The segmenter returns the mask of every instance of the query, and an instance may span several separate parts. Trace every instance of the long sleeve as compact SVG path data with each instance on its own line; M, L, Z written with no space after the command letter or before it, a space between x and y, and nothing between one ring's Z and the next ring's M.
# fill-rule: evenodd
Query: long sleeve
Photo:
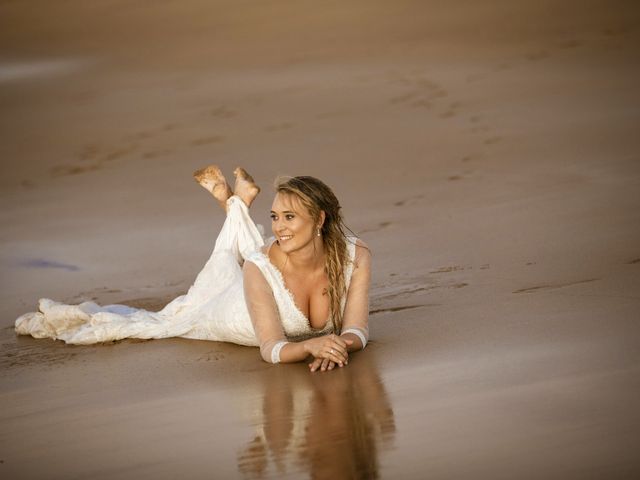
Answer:
M350 285L347 294L347 298L344 313L341 334L351 333L357 336L362 344L362 348L366 347L369 337L368 319L369 313L369 291L371 279L371 255L368 248L359 240L356 246L355 263Z
M259 345L262 358L268 363L279 363L280 351L287 341L279 315L275 299L271 288L260 269L252 261L245 261L243 268L243 276L245 299Z

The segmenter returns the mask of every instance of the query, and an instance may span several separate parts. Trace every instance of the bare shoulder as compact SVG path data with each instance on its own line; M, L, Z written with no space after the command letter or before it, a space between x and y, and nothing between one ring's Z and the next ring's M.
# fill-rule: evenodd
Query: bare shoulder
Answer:
M355 256L354 260L355 264L355 268L360 268L365 266L369 267L371 260L371 251L369 246L365 242L358 238L356 241Z
M268 257L272 246L276 243L276 241L274 237L270 237L270 238L266 240L265 244L261 247L260 248L261 253L262 253Z
M361 239L360 238L356 238L356 251L364 249L369 250L370 247Z

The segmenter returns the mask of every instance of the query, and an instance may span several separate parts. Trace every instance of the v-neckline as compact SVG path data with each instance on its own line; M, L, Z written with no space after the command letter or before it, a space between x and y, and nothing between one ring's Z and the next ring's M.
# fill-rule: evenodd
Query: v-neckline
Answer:
M301 311L296 302L293 294L286 285L283 274L280 270L271 260L269 254L272 247L275 242L275 237L274 240L269 244L265 253L260 248L259 252L266 258L267 262L273 269L283 289L287 294L293 306L299 315L306 320L308 327L313 331L317 333L326 330L330 323L330 314L326 321L324 326L320 328L313 327L309 318Z

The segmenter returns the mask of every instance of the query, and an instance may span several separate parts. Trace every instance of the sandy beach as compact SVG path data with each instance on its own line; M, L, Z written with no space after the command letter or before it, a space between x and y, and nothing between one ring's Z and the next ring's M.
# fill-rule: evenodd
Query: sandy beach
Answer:
M539 479L638 478L640 433L640 134L640 7L631 1L358 1L73 1L0 1L0 261L2 301L0 305L0 477L9 479L250 478ZM12 323L44 297L66 302L122 303L154 310L186 291L210 253L225 214L190 177L193 171L214 162L228 175L242 164L263 188L251 212L269 233L273 182L277 175L315 175L334 187L350 227L372 248L371 343L339 371L309 374L307 364L271 365L262 361L257 349L222 343L176 339L79 346L15 335Z

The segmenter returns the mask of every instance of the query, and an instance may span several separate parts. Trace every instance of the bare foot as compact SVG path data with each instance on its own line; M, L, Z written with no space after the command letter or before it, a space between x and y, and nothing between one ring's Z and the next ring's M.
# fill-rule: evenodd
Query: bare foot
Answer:
M229 197L233 195L232 191L221 171L217 165L211 165L194 172L193 176L198 183L213 195L226 212L226 202Z
M240 197L247 206L250 207L253 201L260 191L260 188L255 183L253 178L242 167L237 167L234 171L234 175L236 176L236 180L234 188L235 190L235 194Z

